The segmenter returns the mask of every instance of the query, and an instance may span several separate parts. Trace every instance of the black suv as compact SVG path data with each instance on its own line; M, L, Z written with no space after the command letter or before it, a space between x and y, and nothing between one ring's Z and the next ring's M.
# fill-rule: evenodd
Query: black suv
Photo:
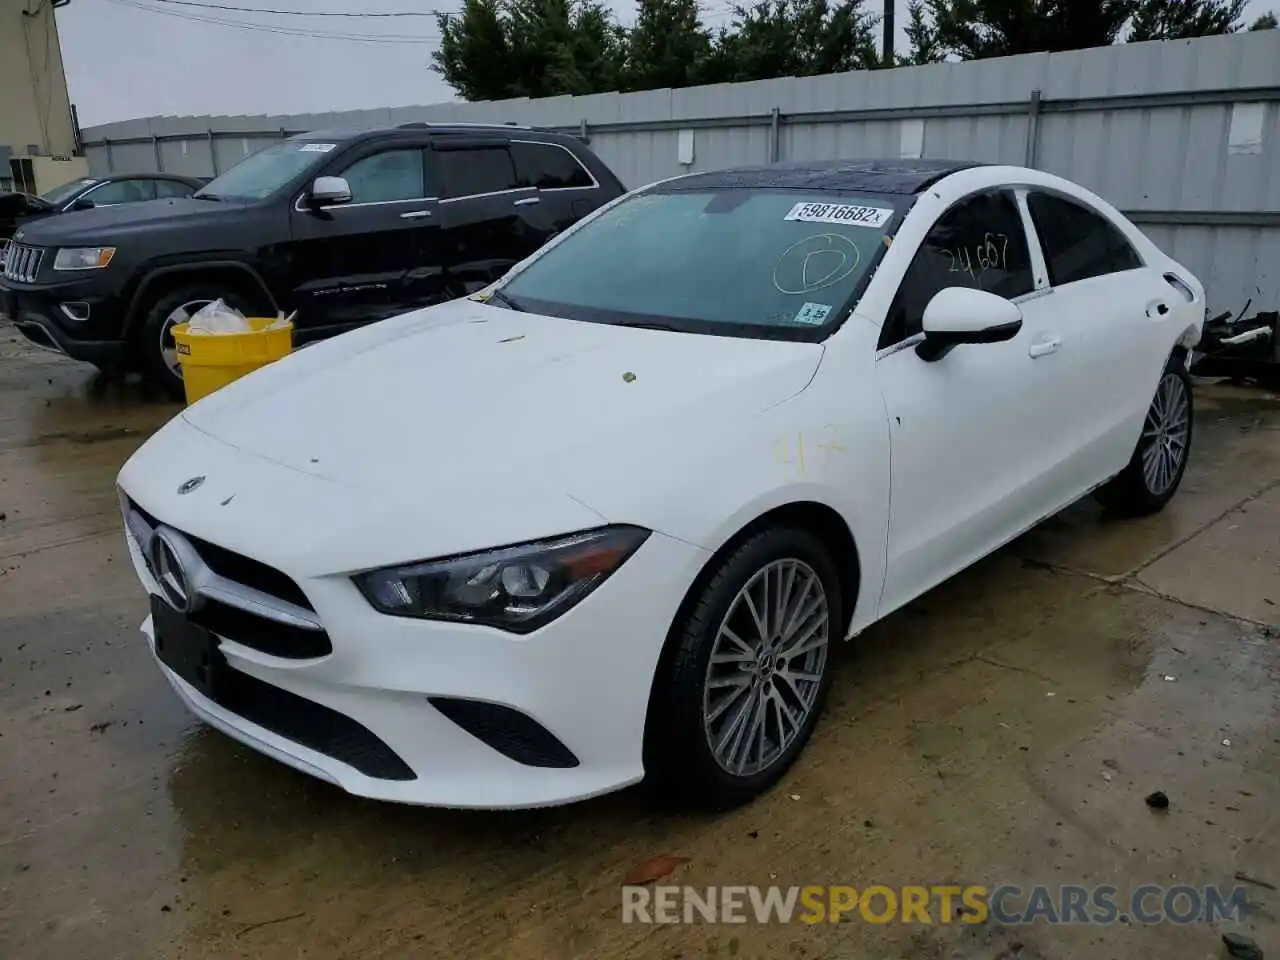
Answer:
M508 125L408 124L398 128L353 134L312 133L291 137L252 155L191 196L84 211L25 225L13 236L0 273L0 308L30 340L106 369L134 369L178 395L182 385L170 328L216 297L251 316L294 312L296 345L407 311L471 293L498 278L557 233L624 191L616 176L576 138Z

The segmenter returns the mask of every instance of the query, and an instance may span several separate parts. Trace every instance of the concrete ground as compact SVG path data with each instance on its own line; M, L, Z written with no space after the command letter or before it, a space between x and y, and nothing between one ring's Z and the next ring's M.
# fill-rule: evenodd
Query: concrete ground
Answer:
M111 482L128 454L177 408L92 379L89 369L21 346L10 328L0 326L0 958L145 958L674 957L939 958L1207 958L1225 956L1220 933L1239 930L1280 956L1280 949L1280 509L1280 397L1217 386L1200 391L1193 460L1181 493L1164 514L1138 522L1110 522L1082 503L880 624L843 653L828 712L808 750L780 788L747 808L715 817L658 812L638 790L558 810L489 815L397 807L356 800L260 756L191 720L160 676L136 631L146 606L127 559ZM623 925L619 885L636 864L666 854L689 858L668 881L693 886L744 884L1113 884L1126 892L1143 884L1246 885L1250 904L1240 923L1000 928L996 925ZM1142 802L1156 788L1172 799L1163 815Z

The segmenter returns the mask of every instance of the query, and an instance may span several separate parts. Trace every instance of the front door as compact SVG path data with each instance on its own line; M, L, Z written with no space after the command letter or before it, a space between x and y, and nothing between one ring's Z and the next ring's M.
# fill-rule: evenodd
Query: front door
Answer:
M291 210L292 239L289 260L298 333L303 340L392 316L439 299L443 283L438 261L439 224L438 201L430 190L424 161L425 145L383 145L345 159L339 168L325 171L325 175L344 177L351 190L351 202L314 208L302 197Z
M890 423L892 484L886 579L879 613L886 614L1004 543L1040 518L1056 495L1054 467L1062 452L1055 433L1070 413L1058 401L1072 344L1063 337L1059 316L1045 290L1036 290L1034 268L1020 211L1012 192L993 191L966 198L938 219L909 267L882 331L875 370ZM935 362L924 362L912 347L920 339L924 307L941 288L958 285L983 289L1019 303L1024 327L1008 342L959 346Z
M446 193L440 207L449 282L457 295L469 294L499 279L515 264L534 252L557 231L551 206L545 202L541 192L517 172L508 142L489 139L470 142L438 143L433 152Z

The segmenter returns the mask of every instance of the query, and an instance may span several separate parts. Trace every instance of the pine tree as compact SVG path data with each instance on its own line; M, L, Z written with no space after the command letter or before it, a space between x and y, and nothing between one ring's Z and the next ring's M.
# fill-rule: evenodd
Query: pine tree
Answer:
M1202 36L1237 32L1241 25L1241 16L1248 0L1136 0L1128 41L1184 39Z

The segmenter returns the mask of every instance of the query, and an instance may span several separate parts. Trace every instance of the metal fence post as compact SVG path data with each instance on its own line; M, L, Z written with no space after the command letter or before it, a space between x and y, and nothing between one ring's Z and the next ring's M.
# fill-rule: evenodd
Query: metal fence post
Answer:
M585 144L590 143L588 121L584 116L580 121L579 128L579 139Z
M1033 89L1028 104L1028 123L1025 148L1024 166L1035 169L1037 162L1039 131L1041 112L1041 93L1040 89Z
M206 141L208 150L210 167L215 178L219 173L213 133L211 126L206 128Z
M151 136L156 172L163 172L164 168L161 153L159 137L154 134Z
M107 172L114 173L114 166L111 142L109 139L104 137L101 141L105 149L105 153Z
M776 106L771 108L770 121L769 162L774 163L778 162L780 153L780 109Z

